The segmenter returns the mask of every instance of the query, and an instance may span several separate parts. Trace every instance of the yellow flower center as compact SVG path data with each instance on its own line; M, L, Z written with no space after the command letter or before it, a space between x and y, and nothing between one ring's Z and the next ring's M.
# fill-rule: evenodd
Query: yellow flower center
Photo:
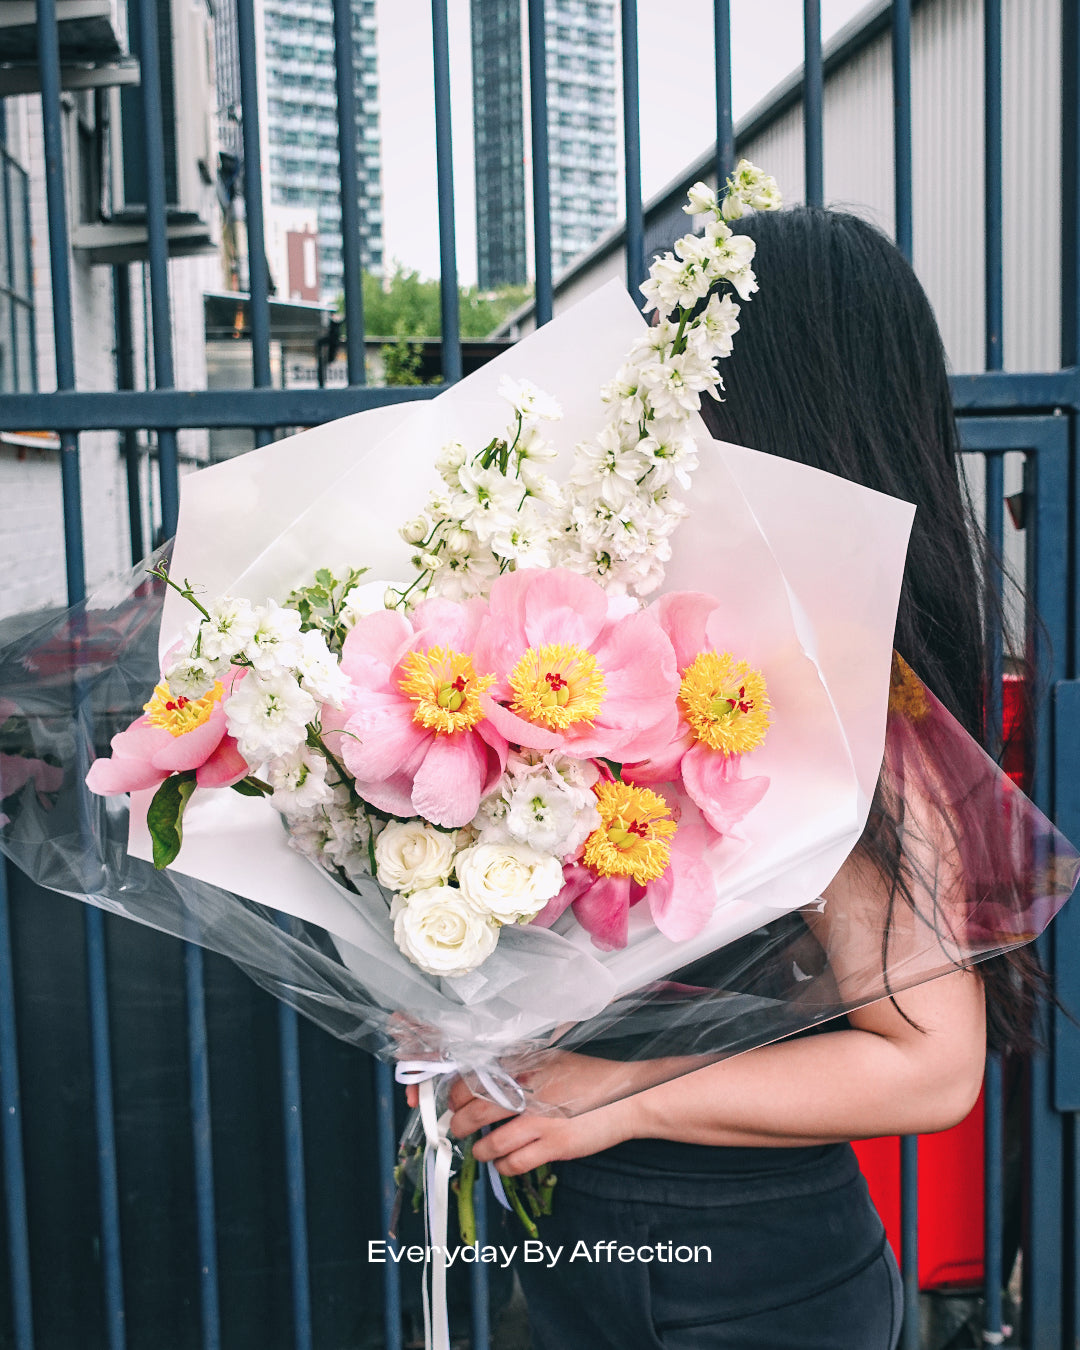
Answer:
M694 736L711 748L729 755L739 755L757 749L764 741L771 719L772 706L767 696L765 680L761 673L730 653L700 652L684 673L678 697L680 706Z
M640 886L663 875L670 860L670 839L677 829L665 799L650 790L615 781L597 783L593 788L602 823L585 841L584 862L601 876L628 876Z
M518 661L510 675L509 682L514 694L511 710L530 721L560 731L579 721L591 722L601 709L606 690L603 672L592 653L577 645L547 644L537 648L529 648Z
M472 727L485 716L478 697L494 682L494 675L477 676L470 656L440 647L432 647L422 652L414 651L407 654L401 663L404 673L399 682L399 688L416 703L413 721L440 734L452 734Z
M224 694L224 688L220 680L206 694L196 699L172 695L167 682L163 681L156 686L152 699L143 707L151 723L166 730L175 737L188 733L205 723Z

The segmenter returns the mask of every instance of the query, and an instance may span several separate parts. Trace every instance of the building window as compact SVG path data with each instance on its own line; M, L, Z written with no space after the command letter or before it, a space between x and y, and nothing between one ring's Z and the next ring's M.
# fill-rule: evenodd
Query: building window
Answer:
M37 381L32 290L31 244L29 226L29 189L27 173L0 143L0 316L0 392L30 392L36 389ZM0 121L0 139L4 133Z

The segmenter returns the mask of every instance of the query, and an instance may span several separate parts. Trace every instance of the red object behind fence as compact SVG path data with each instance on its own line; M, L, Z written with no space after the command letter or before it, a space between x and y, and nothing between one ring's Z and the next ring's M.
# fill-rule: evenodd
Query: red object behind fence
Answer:
M975 1107L966 1119L950 1130L919 1138L919 1284L922 1289L980 1285L983 1278L984 1242L983 1159L983 1097L981 1093ZM900 1141L894 1137L855 1142L854 1147L872 1198L881 1217L898 1261L900 1253Z

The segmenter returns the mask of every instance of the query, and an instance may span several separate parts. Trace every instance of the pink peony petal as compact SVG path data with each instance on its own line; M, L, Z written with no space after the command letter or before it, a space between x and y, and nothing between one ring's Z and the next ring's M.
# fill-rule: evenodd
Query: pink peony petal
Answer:
M555 730L536 725L518 716L486 695L481 695L480 702L489 723L510 743L532 749L547 751L561 748L565 740L564 736Z
M487 769L487 745L471 732L463 731L455 734L434 736L414 779L412 798L415 811L434 824L448 828L459 828L469 823L476 814Z
M204 764L196 769L196 782L200 787L215 788L227 787L239 781L251 772L251 768L240 753L234 738L227 734L222 739L217 748Z
M218 701L206 722L190 731L178 736L172 736L167 730L161 729L164 738L153 750L151 760L155 767L168 773L188 771L200 767L215 751L226 732L224 704Z
M646 892L652 918L659 931L672 941L684 941L700 933L713 913L716 895L710 870L704 859L704 851L710 841L709 831L701 824L681 824L672 842L671 859L664 875L648 884Z
M506 738L486 719L480 721L475 728L475 732L485 744L487 750L486 759L486 774L481 794L485 796L494 789L506 768L509 747Z
M412 612L411 617L415 635L410 645L415 649L422 650L432 646L439 646L463 653L473 652L482 622L487 612L487 605L478 598L460 603L444 599L436 598L421 602ZM478 670L478 674L486 673Z
M524 603L525 634L528 646L537 647L547 644L564 644L579 645L591 649L606 624L608 604L606 594L596 581L564 569L534 570L509 575L529 577Z
M671 642L676 655L678 669L684 673L698 654L709 646L706 636L706 625L709 615L719 606L716 598L700 592L671 592L658 600L649 608Z
M347 722L341 741L342 756L345 766L358 781L372 782L402 774L414 774L423 759L427 744L436 734L413 721L411 700L401 699L366 705Z
M147 759L129 757L115 754L111 757L99 758L91 765L86 777L87 786L93 792L100 795L114 795L142 790L158 786L169 774L154 768Z
M591 936L595 946L606 951L624 948L627 944L630 892L630 883L627 877L598 877L592 886L573 902L573 914Z
M547 903L543 909L530 921L541 927L549 927L559 918L566 908L581 896L595 882L595 874L588 869L577 864L572 863L564 865L564 885L561 891Z
M683 734L677 734L655 747L649 757L642 761L623 764L622 776L625 781L640 785L671 782L677 778L679 766L683 757L694 741L693 736L677 725L676 734L681 730Z
M360 684L367 682L361 677L354 677L353 670L370 669L362 658L374 661L388 670L393 669L409 646L413 636L413 629L407 617L396 611L380 610L364 616L359 619L347 636L343 645L341 667L345 674Z
M413 780L411 775L400 774L377 783L356 782L356 788L361 797L378 810L397 816L410 817L416 814L412 802L412 792Z
M768 788L770 780L767 776L742 777L739 757L729 757L698 742L684 756L681 767L683 784L687 793L698 806L708 823L721 835L726 835L760 802Z

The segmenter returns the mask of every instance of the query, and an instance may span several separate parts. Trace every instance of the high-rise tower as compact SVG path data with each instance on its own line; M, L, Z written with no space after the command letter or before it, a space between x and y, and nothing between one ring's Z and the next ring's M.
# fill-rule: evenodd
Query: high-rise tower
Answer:
M557 273L571 265L598 237L615 224L619 213L618 192L615 39L615 5L607 0L545 0L553 271ZM478 258L478 280L481 288L527 281L524 105L522 0L471 0Z

